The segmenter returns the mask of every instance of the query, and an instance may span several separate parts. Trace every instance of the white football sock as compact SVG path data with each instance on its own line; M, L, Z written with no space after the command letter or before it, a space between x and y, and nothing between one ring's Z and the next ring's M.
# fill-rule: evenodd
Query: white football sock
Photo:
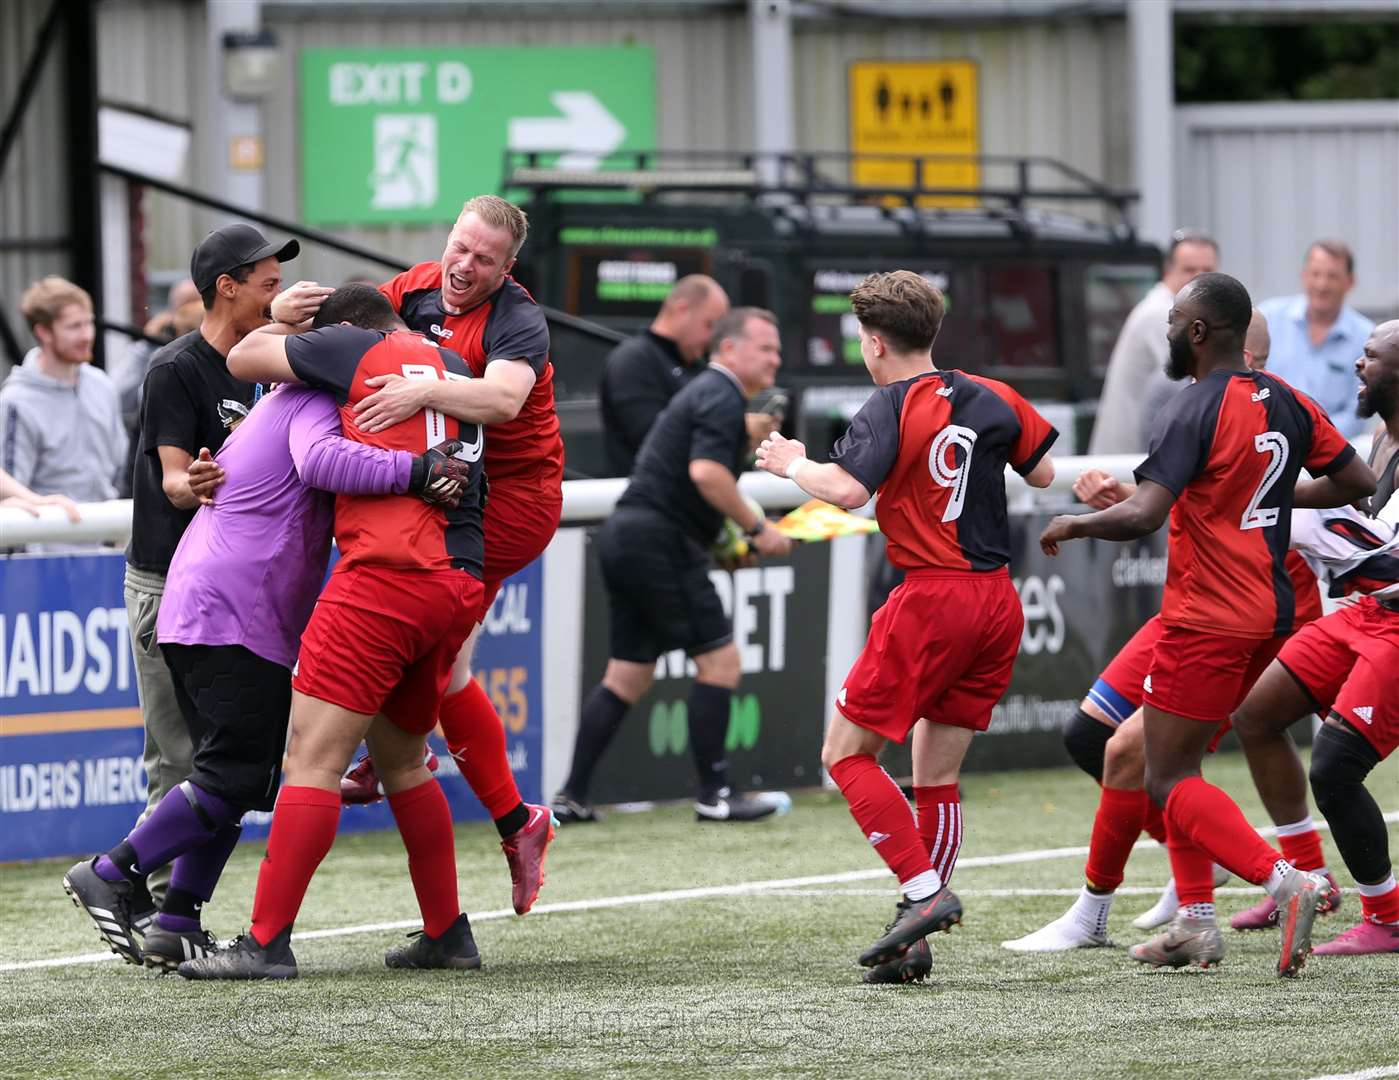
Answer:
M1085 886L1082 889L1071 910L1071 914L1083 927L1096 936L1105 936L1107 931L1109 913L1115 893L1094 893Z
M1215 920L1215 906L1213 902L1195 902L1183 906L1180 910L1185 916L1194 919Z
M930 868L905 882L901 883L901 891L906 898L916 901L925 899L933 895L942 888L942 881L936 870Z
M1275 863L1268 879L1264 884L1264 888L1270 896L1276 897L1277 893L1294 869L1285 859L1279 859Z

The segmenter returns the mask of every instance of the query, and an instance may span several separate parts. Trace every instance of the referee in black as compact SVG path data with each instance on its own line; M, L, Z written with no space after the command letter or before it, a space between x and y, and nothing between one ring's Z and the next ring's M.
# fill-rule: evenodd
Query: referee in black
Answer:
M707 275L694 274L683 277L672 287L650 327L618 344L607 356L600 385L599 400L609 476L629 476L640 448L656 418L679 390L705 368L704 358L719 320L729 311L729 300L721 285Z
M709 365L669 402L644 440L627 489L596 538L610 607L610 657L604 678L584 699L570 775L551 805L561 823L596 820L587 793L593 771L632 706L651 688L658 656L683 647L699 669L688 699L689 737L698 773L697 818L702 821L749 821L774 813L778 804L760 796L737 796L729 785L724 756L732 693L741 678L740 656L732 640L732 625L708 576L711 561L708 550L727 516L744 528L756 553L767 556L788 555L792 544L741 497L736 481L750 453L744 406L749 398L772 385L781 360L777 319L767 310L745 307L728 312L719 322Z

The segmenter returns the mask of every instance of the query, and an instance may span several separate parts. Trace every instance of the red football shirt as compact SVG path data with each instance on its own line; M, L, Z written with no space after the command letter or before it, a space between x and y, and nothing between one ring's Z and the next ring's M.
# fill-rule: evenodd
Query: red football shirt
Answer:
M1286 563L1295 483L1303 466L1313 475L1327 475L1346 465L1355 452L1318 405L1276 376L1263 372L1218 371L1184 389L1169 405L1154 428L1148 457L1136 471L1136 480L1160 483L1177 496L1170 515L1168 572L1162 610L1163 622L1217 634L1259 639L1291 634L1296 622L1296 596Z
M494 360L525 361L535 371L536 381L515 420L491 426L486 452L486 467L491 483L526 482L545 488L556 488L562 482L563 446L554 402L552 365L549 356L549 334L544 314L527 291L509 276L494 296L461 315L448 314L442 304L440 263L421 263L379 287L409 328L462 356L474 376L483 378L487 365Z
M830 458L878 496L875 513L888 542L889 561L904 569L933 568L985 571L997 570L1009 563L1010 545L1004 474L1007 463L1023 475L1033 470L1059 433L1012 387L994 380L945 369L879 388L855 416L847 433L835 445Z
M287 338L286 349L292 370L303 383L330 392L339 405L345 437L360 443L419 454L447 440L457 439L467 444L458 457L473 463L469 485L457 507L444 509L408 495L360 496L336 495L335 534L341 557L337 570L363 564L414 569L463 569L479 578L483 567L482 478L483 433L480 425L467 425L434 410L424 410L382 431L368 434L354 424L353 405L375 391L365 384L369 377L387 374L436 379L472 377L459 356L410 331L387 333L337 324Z

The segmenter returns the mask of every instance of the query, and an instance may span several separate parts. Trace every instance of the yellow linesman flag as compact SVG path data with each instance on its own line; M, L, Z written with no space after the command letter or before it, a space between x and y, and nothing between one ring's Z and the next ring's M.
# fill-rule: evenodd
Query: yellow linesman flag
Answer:
M828 503L813 499L792 511L775 523L776 529L790 539L807 542L824 541L847 535L874 533L880 531L877 523L874 519L860 517Z

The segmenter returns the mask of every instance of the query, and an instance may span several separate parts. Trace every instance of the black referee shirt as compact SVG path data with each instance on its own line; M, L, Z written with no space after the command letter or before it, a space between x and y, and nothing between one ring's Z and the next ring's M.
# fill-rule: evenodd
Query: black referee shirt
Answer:
M618 344L607 357L600 387L600 408L609 473L613 476L630 476L638 452L653 423L675 394L705 367L702 363L686 364L675 342L648 329Z
M127 562L135 569L164 575L184 531L196 510L175 508L163 491L159 446L179 447L195 458L204 446L216 455L236 423L247 415L255 399L256 384L237 379L228 370L225 358L196 330L160 348L152 358L144 383L132 485L133 501L132 536L126 552Z
M670 402L655 421L638 454L629 485L617 503L619 509L649 509L671 520L697 542L708 547L722 527L723 515L705 500L688 475L691 460L712 460L728 468L736 478L742 471L749 451L745 419L746 400L734 375L712 364L701 370Z

